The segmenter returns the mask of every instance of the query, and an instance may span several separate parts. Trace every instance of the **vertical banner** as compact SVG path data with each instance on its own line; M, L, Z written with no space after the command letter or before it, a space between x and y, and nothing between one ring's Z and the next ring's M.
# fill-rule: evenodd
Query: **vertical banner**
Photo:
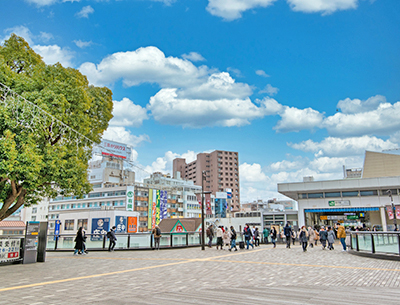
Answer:
M117 233L126 233L127 221L127 217L125 216L116 216L115 220L116 232Z
M161 191L163 192L161 198L162 202L163 202L161 211L162 217L162 219L166 219L167 217L167 191Z
M164 220L163 216L164 204L164 199L163 201L164 195L164 191L162 190L160 190L160 222L163 218Z
M126 210L129 211L134 211L134 186L127 186L126 193Z
M392 206L387 205L386 208L386 210L388 214L388 216L390 220L394 219L394 216Z
M211 202L211 200L210 199L206 199L206 215L212 215Z
M157 226L160 222L160 210L161 206L160 197L160 190L157 190L156 193L156 219L155 223Z
M130 233L137 233L137 217L127 217L128 219L128 227L127 232Z
M103 235L104 235L109 231L110 219L111 218L93 218L92 221L91 234L92 232L91 239L93 241L99 241L103 240Z
M148 198L148 229L152 229L152 204L153 200L152 199L153 193L153 189L149 189Z
M58 237L59 239L60 229L61 222L60 220L56 220L55 223L54 235L54 239L55 241Z
M154 229L156 224L156 208L157 202L156 204L157 198L157 191L153 189L152 202L152 214L151 229Z

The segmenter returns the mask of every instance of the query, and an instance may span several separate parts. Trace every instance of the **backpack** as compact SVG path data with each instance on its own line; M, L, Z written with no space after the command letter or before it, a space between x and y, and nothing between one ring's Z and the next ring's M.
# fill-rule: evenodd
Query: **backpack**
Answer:
M111 231L108 231L106 236L108 236L106 237L110 239L112 237L111 232Z
M232 234L231 239L235 239L235 241L237 236L235 231L232 231Z
M208 228L207 227L206 234L208 236L212 235L211 234L211 230Z
M159 236L161 235L161 231L160 228L156 228L156 235Z

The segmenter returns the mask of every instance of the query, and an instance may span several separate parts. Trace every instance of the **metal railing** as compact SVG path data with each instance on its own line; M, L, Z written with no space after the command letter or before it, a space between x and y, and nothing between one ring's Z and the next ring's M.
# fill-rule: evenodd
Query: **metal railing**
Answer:
M351 249L358 252L368 252L374 254L385 254L400 255L400 232L385 232L363 231L351 231L350 234L350 241Z
M117 239L114 250L124 250L153 249L155 245L153 235L150 233L134 233L130 234L126 233L120 233L116 234ZM160 239L160 248L177 248L201 246L201 233L197 232L186 232L182 233L163 233ZM65 251L74 249L76 234L61 234L57 236L53 235L48 235L47 240L47 244L46 251ZM86 234L86 239L85 246L88 251L93 250L108 250L109 240L106 235L92 234ZM207 238L206 243L209 242Z

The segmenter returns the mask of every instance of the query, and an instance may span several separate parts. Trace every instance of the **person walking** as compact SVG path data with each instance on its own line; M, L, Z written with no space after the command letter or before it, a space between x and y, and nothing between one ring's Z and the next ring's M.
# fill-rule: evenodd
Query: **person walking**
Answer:
M302 226L299 237L299 241L300 240L302 244L303 252L306 252L307 250L308 233L305 226Z
M221 227L222 226L218 226L217 231L216 229L217 242L216 249L218 250L220 246L222 251L223 249L223 231Z
M209 248L213 247L212 246L212 242L214 235L214 233L212 225L210 225L206 230L206 234L209 240L208 243Z
M268 237L269 237L270 232L268 228L266 226L263 231L264 243L267 244L269 243Z
M271 241L273 245L273 248L276 248L276 242L277 236L277 232L275 227L272 227L271 230L271 234L270 232L271 237Z
M228 246L229 249L230 245L231 234L226 226L225 229L223 233L223 244L224 246Z
M162 233L161 235L161 230L159 226L157 224L154 229L153 228L152 232L154 239L155 245L155 249L159 250L160 246L160 240Z
M292 237L291 235L292 239L292 241L293 247L295 244L296 239L297 235L296 237L296 231L294 230L292 230Z
M260 245L259 235L260 235L257 227L256 226L254 233L254 244L256 247Z
M109 246L108 250L109 252L114 251L114 249L116 242L117 239L115 233L116 226L113 226L107 234L107 236L109 239Z
M321 226L319 234L320 240L322 247L322 248L324 251L326 247L326 243L328 239L328 232L326 231L325 230L324 226Z
M289 248L290 249L291 240L292 236L292 229L289 223L288 221L283 231L284 233L284 235L286 239L286 248Z
M316 235L314 230L310 225L308 228L309 244L311 248L313 248L315 240Z
M330 250L334 250L334 246L333 245L335 241L336 238L334 230L329 226L328 227L327 235L328 245L328 249Z
M339 223L337 223L337 238L339 238L342 245L343 249L342 251L346 251L346 244L345 240L346 238L346 234L344 226L343 226Z
M236 241L237 235L235 230L233 226L230 227L231 235L231 244L229 250L230 252L234 247L236 252L237 250L238 252L236 245Z
M84 255L86 254L84 250L85 250L84 245L84 238L83 227L80 227L78 230L74 242L75 240L74 255L76 255L80 254Z
M247 250L248 250L250 245L251 245L253 250L254 246L251 242L252 237L252 233L250 228L248 224L246 224L246 226L244 228L243 235L244 233L246 243L247 245Z

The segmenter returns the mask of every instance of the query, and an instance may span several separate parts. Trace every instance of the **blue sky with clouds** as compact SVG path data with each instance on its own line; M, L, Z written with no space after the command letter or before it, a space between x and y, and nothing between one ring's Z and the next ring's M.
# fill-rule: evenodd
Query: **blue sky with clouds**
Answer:
M133 162L147 171L136 170L139 179L154 171L171 172L173 157L185 157L191 162L197 153L219 149L239 152L242 202L257 199L283 198L276 191L278 182L299 182L305 176L314 176L316 180L342 178L342 166L361 167L365 150L379 151L398 148L400 139L400 0L133 0L15 0L2 2L2 18L0 24L0 41L7 39L12 32L25 38L47 64L58 63L81 70L93 85L111 87L114 101L114 116L104 136L109 139L125 142L134 147Z

